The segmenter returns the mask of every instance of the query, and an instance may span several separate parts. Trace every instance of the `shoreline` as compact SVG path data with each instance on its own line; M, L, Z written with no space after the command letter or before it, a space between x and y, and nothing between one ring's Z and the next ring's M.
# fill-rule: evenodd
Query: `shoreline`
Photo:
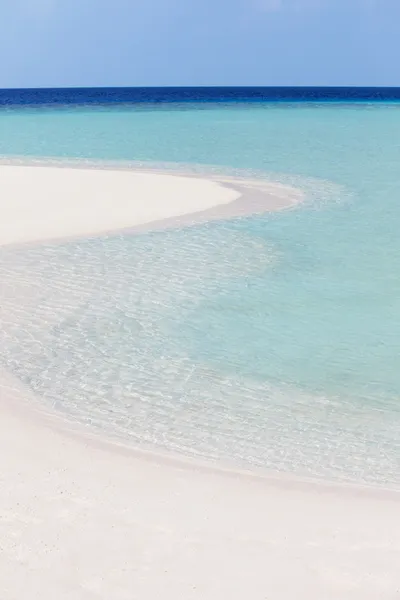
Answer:
M13 246L93 237L142 233L192 226L213 221L243 217L293 208L304 200L304 193L294 187L264 180L250 179L211 174L199 176L193 173L136 167L121 166L69 161L58 163L38 160L28 161L0 159L0 208L2 212L2 220L0 224L0 244ZM61 195L59 204L54 204L54 196ZM45 216L44 220L37 217L36 212ZM61 215L59 210L61 205L64 209ZM25 216L21 224L21 214Z
M91 432L82 425L71 423L58 412L40 406L40 401L9 373L0 373L0 589L3 600L24 598L28 588L31 597L88 600L97 598L130 599L241 600L248 597L254 600L331 599L362 600L397 597L400 556L399 492L387 488L300 478L292 475L234 470L189 458L137 449ZM164 210L160 202L167 184L172 198L179 188L185 192L209 191L206 208L200 193L189 206L200 210L167 216L111 231L131 233L191 225L216 219L254 214L256 207L266 213L266 200L272 196L265 190L236 189L241 184L229 177L200 186L197 178L163 174L156 185L142 178L156 196L151 209ZM76 238L73 232L61 235L74 225L75 214L63 220L57 236L49 237L52 223L46 211L52 209L52 194L41 198L43 213L50 228L39 232L47 243ZM33 220L31 230L15 230L20 237L6 247L39 243ZM104 230L87 232L93 212L84 213L82 236L107 235ZM72 169L65 167L52 172L59 186ZM120 171L107 179L111 189L122 181ZM12 239L4 217L2 242ZM21 213L21 205L10 214L16 227ZM42 185L55 166L43 168ZM116 204L105 202L107 219ZM25 179L20 190L33 190ZM276 184L276 198L285 191ZM189 205L175 204L174 209L187 209ZM95 194L87 205L95 208ZM12 176L28 173L19 169ZM287 202L280 209L295 205Z
M320 598L352 600L371 600L397 597L400 552L399 494L392 491L304 481L279 475L263 476L204 467L195 462L154 455L110 443L79 428L68 430L62 420L23 405L29 401L28 393L19 399L20 389L11 390L0 386L0 457L0 532L2 543L0 562L0 589L5 600L23 598L28 585L32 597L89 600L97 597L124 600L130 597L202 600L219 600L223 597L239 600L247 596L259 600L267 598L316 600Z
M264 468L247 468L178 453L161 449L135 446L120 438L112 436L111 432L100 432L74 419L66 417L63 413L42 404L39 398L13 375L0 367L0 409L3 414L7 412L13 416L29 421L30 425L39 428L49 428L58 435L84 444L98 450L109 452L113 454L157 464L158 466L188 470L234 479L247 480L288 490L322 493L337 493L352 496L364 496L370 498L385 500L391 499L400 501L400 489L379 484L374 485L355 481L346 481L302 475L294 473Z

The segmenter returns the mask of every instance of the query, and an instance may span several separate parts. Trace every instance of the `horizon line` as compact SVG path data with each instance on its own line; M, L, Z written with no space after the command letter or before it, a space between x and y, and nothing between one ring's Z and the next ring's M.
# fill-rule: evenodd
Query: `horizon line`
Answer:
M54 90L86 90L127 89L224 89L325 89L329 90L331 89L378 90L382 89L393 90L400 90L400 85L208 85L202 84L200 85L136 85L132 86L128 85L119 85L83 86L79 85L65 86L11 87L0 87L0 92L11 91Z

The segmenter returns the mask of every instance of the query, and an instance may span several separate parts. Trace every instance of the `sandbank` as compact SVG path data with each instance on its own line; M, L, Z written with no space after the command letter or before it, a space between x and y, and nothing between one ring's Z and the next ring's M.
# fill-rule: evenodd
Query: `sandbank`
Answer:
M249 181L232 178L211 179L140 170L89 168L31 165L0 165L0 244L16 244L73 237L100 235L117 231L143 231L171 227L179 227L207 221L281 209L294 205L302 199L301 191L278 183Z

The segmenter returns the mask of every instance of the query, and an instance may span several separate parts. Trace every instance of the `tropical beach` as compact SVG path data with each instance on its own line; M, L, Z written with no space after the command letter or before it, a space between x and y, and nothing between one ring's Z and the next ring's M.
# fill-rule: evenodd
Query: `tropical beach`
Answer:
M234 0L230 2L131 2L127 0L21 0L0 3L0 262L0 600L398 600L400 596L400 151L399 2L395 0Z
M143 451L100 435L44 406L38 397L5 370L1 377L1 491L0 498L1 572L0 583L4 598L24 598L28 587L30 598L158 598L261 598L395 598L398 592L398 567L400 530L398 524L399 497L397 492L352 485L330 484L289 476L228 469L199 460L191 460L169 453ZM1 214L1 244L13 246L89 236L120 229L136 236L143 224L149 232L153 223L167 227L178 217L189 213L196 224L196 214L217 218L213 208L231 205L232 217L241 195L237 190L200 178L111 170L9 165L0 167ZM275 196L284 197L282 185L270 183L263 197L263 211L276 209ZM303 198L300 192L288 187L286 207ZM254 210L254 204L241 200L240 214ZM22 308L25 302L14 287L13 300ZM2 324L6 326L7 314L3 287Z

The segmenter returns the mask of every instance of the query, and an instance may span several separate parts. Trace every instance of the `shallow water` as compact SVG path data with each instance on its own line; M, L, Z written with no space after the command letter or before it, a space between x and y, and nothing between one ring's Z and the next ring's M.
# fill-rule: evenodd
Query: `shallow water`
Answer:
M128 161L171 162L207 172L208 165L226 172L262 174L304 188L308 201L296 210L137 236L121 235L27 248L1 248L0 271L2 285L0 351L2 363L33 389L48 405L145 447L159 447L244 466L277 468L302 474L399 486L400 482L400 368L400 243L398 233L400 221L400 125L398 104L241 104L233 105L130 107L14 109L0 112L0 154Z

